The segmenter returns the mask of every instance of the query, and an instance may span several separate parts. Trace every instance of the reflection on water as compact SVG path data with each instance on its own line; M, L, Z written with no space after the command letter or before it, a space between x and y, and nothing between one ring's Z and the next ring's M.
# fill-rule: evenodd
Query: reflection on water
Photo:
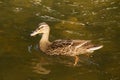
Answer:
M31 53L32 53L32 49L36 50L37 51L41 50L39 49L39 45L37 44L35 45L29 45L28 48L28 52Z
M50 72L50 70L48 70L43 66L45 65L49 65L45 63L33 63L35 62L31 63L35 66L33 66L33 70L35 73L42 74L49 74Z
M1 8L0 17L0 80L119 80L120 78L119 73L120 75L120 51L119 47L120 43L120 36L119 38L120 32L120 11L119 7L120 5L120 1L118 0L62 0L27 0L23 1L19 0L0 0L0 10ZM49 56L41 52L38 47L38 43L41 36L31 37L29 36L31 32L35 29L40 22L46 22L50 25L51 29L50 40L52 41L56 39L89 39L98 44L103 44L104 48L93 53L91 57L80 56L80 60L77 67L73 67L74 58L70 57L58 56Z

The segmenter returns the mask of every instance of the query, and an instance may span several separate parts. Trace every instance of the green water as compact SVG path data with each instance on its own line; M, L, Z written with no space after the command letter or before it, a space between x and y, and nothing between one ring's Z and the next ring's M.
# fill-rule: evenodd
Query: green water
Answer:
M0 0L0 80L120 80L120 46L119 48L120 42L120 0ZM49 24L51 28L50 40L61 39L88 39L93 40L93 43L99 44L103 44L104 46L103 48L93 53L91 57L88 57L81 55L80 58L82 62L79 62L77 66L73 67L74 60L72 57L58 56L49 56L41 52L37 47L39 42L40 36L30 37L30 33L35 29L40 22L45 22Z

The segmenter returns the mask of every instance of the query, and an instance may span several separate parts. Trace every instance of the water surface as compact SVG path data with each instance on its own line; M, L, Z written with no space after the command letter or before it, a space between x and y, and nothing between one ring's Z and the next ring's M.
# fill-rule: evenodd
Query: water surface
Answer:
M0 0L0 56L0 80L120 80L120 46L119 48L120 42L120 36L119 38L120 32L120 0L24 0ZM73 65L75 59L71 57L59 56L49 56L41 52L38 48L38 43L41 36L30 37L30 33L37 28L40 22L45 22L49 24L51 29L50 40L61 39L88 39L93 40L93 43L99 44L103 44L104 46L103 48L93 53L91 57L87 57L82 55L80 57L81 60L75 68Z

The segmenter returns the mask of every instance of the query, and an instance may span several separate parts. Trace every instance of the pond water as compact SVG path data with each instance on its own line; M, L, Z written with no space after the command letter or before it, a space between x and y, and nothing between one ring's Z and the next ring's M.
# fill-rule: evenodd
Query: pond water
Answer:
M120 41L120 1L118 0L0 0L0 80L120 80ZM87 57L83 55L79 55L82 62L79 62L77 66L73 66L74 60L72 57L58 56L50 56L43 53L38 49L38 43L41 37L39 35L35 37L30 37L30 33L37 28L40 22L45 22L49 24L51 29L50 40L52 41L58 39L83 39L87 40L88 39L92 40L95 44L102 44L105 46L99 50L94 52L91 57Z

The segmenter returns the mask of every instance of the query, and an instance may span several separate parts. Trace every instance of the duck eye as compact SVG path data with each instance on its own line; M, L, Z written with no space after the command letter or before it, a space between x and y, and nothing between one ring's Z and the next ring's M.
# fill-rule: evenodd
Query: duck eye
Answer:
M39 31L41 28L38 28Z

